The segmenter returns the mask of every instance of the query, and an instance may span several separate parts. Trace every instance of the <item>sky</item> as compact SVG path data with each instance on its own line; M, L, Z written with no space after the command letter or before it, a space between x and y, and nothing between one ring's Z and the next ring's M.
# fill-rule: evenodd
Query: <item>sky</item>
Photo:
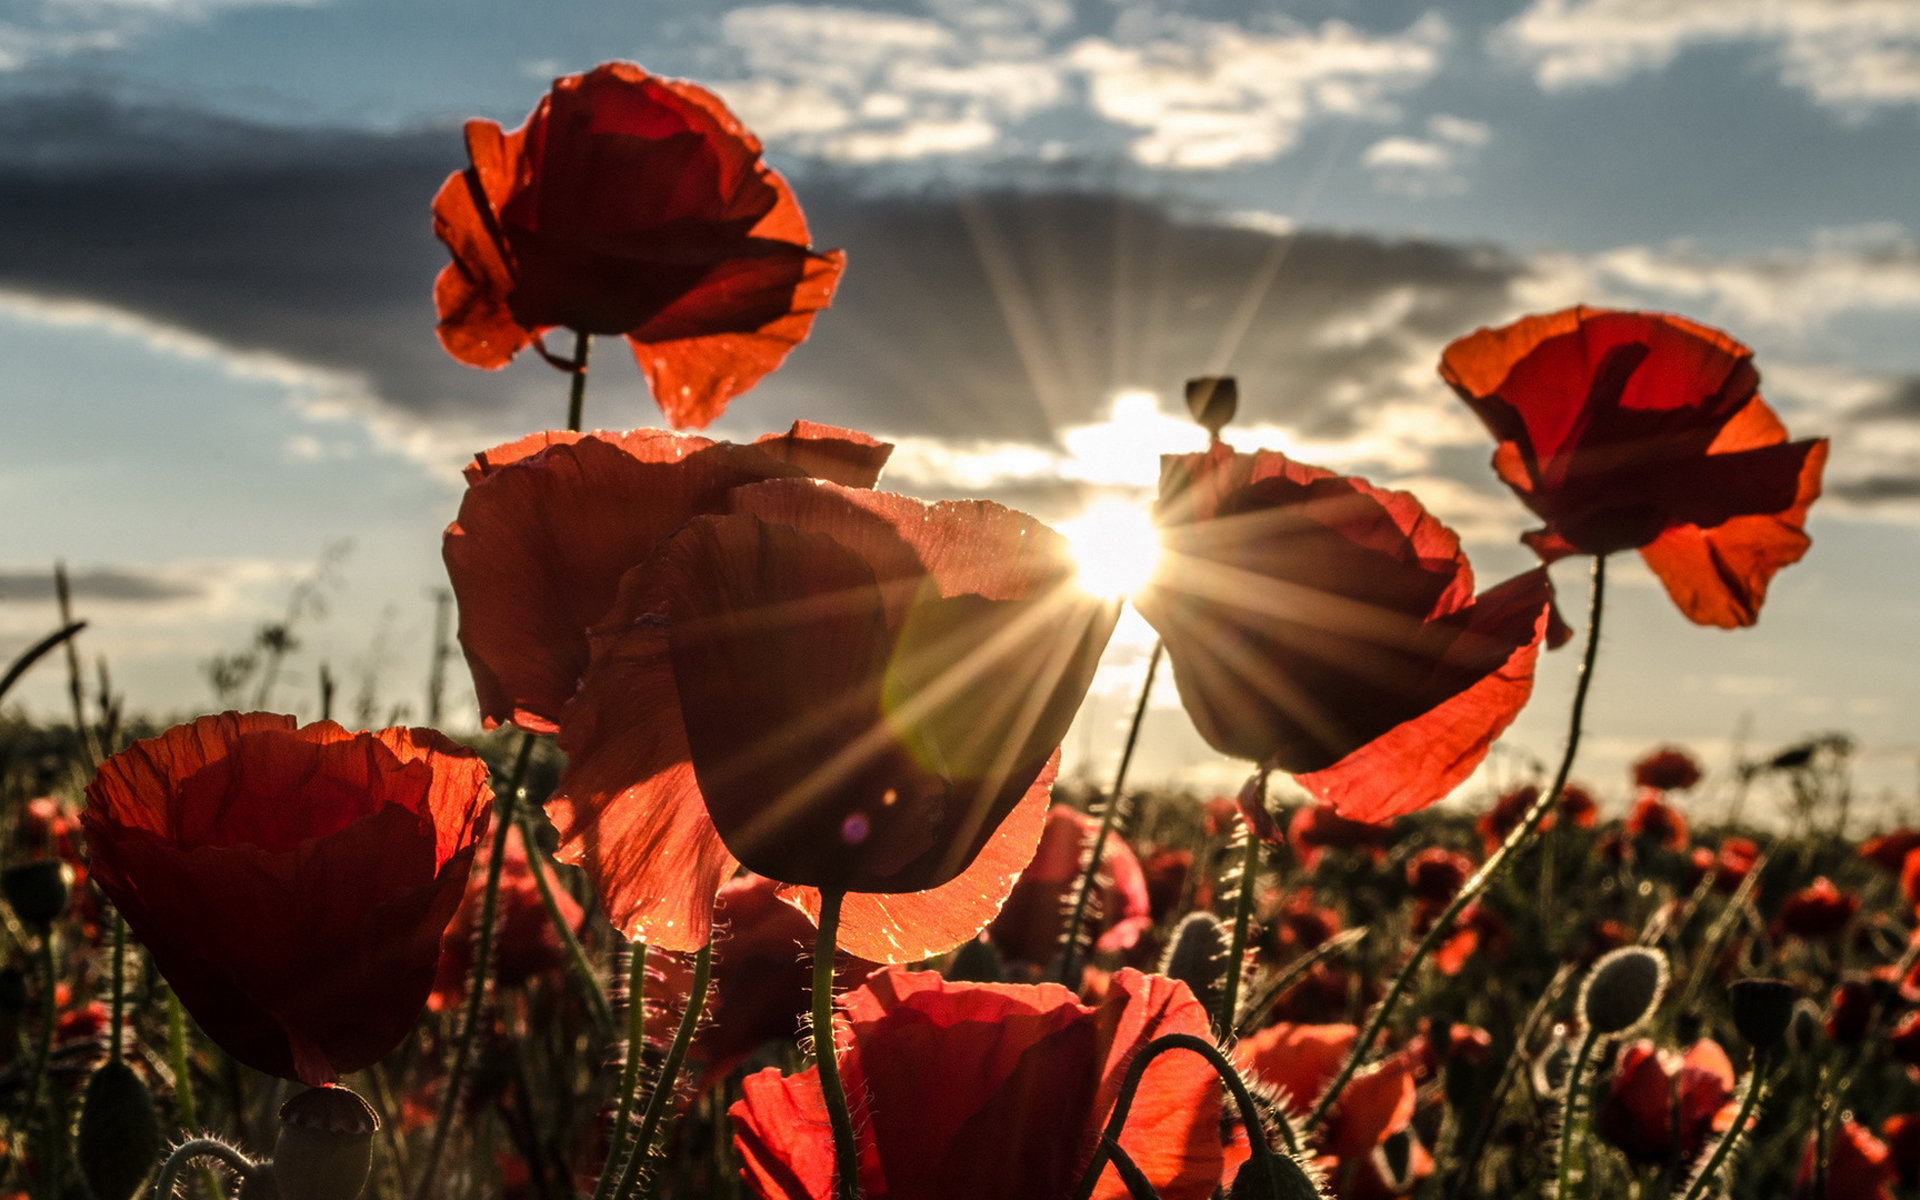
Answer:
M185 717L215 703L202 665L307 597L270 706L317 716L320 664L340 682L339 715L421 719L431 650L441 531L459 506L459 465L479 449L564 420L565 379L529 356L494 374L456 365L433 339L432 278L447 258L428 227L431 195L464 161L459 124L476 116L518 125L554 76L620 57L712 86L761 136L800 197L819 244L845 248L850 265L836 303L785 367L734 403L712 432L748 438L802 417L865 429L899 446L883 485L929 497L983 495L1064 522L1094 503L1149 498L1160 453L1196 449L1204 435L1177 414L1185 377L1227 371L1241 378L1242 413L1227 437L1414 491L1462 535L1484 585L1527 567L1525 510L1491 478L1486 436L1434 373L1441 348L1476 327L1579 302L1681 311L1753 346L1767 398L1795 433L1834 441L1807 560L1777 576L1758 627L1731 633L1689 626L1636 559L1618 564L1579 776L1618 802L1632 756L1664 742L1694 747L1724 797L1731 763L1833 729L1855 737L1859 796L1879 820L1920 805L1920 618L1920 7L1909 0L1313 0L1307 3L943 0L850 4L582 0L555 8L500 0L0 0L0 504L0 655L11 656L56 625L50 564L68 562L89 664L104 656L129 710ZM1151 632L1127 619L1066 750L1067 772L1105 778L1142 679ZM1229 789L1244 772L1201 744L1160 679L1135 778ZM1544 662L1535 698L1488 769L1495 784L1558 752L1574 672L1571 651ZM626 429L660 422L633 363L608 344L595 359L587 424ZM61 712L65 675L50 661L10 698L38 715ZM444 720L471 725L471 689L455 663ZM1554 569L1569 613L1583 609L1582 565Z

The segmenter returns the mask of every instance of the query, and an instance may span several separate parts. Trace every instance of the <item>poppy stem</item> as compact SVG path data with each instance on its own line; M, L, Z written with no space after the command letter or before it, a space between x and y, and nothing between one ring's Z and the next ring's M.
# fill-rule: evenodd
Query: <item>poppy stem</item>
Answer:
M1127 1188L1133 1200L1162 1200L1151 1182L1126 1151L1108 1138L1103 1137L1102 1144L1116 1171Z
M1521 848L1529 843L1563 792L1579 747L1583 716L1596 661L1604 607L1606 556L1595 555L1591 574L1590 601L1584 648L1571 707L1567 744L1551 786L1541 793L1519 823L1459 891L1427 931L1393 979L1384 997L1375 1007L1337 1075L1315 1104L1304 1125L1310 1131L1318 1128L1377 1041L1396 1006L1438 944L1449 935L1461 914L1497 879Z
M582 425L585 387L587 376L590 342L590 334L576 330L574 352L570 367L570 385L567 429L578 433Z
M1266 1125L1262 1110L1238 1072L1215 1044L1191 1034L1173 1033L1155 1038L1130 1061L1111 1113L1094 1154L1076 1189L1075 1200L1090 1200L1115 1147L1119 1145L1127 1117L1146 1070L1161 1053L1184 1049L1204 1057L1233 1096L1249 1136L1252 1158L1245 1169L1258 1169L1271 1181L1282 1177L1277 1158L1266 1136ZM1299 1154L1293 1133L1284 1120L1277 1123L1277 1130L1290 1156Z
M157 1200L172 1200L179 1175L193 1160L216 1159L225 1165L244 1181L259 1165L219 1139L210 1137L200 1137L188 1140L173 1150L161 1167L155 1183L153 1195Z
M1241 985L1245 972L1245 963L1253 903L1254 884L1260 867L1261 841L1245 820L1241 818L1240 829L1243 845L1239 865L1232 934L1214 1022L1215 1035L1223 1040L1234 1037ZM1259 802L1265 804L1267 773L1262 771L1257 774Z
M525 780L535 741L534 734L524 733L508 783L496 797L494 832L473 955L473 963L462 1021L428 1149L412 1194L414 1200L425 1200L433 1186L465 1082L484 1009L485 994L491 977L501 879L506 850L507 831L512 827L519 793Z
M1733 1123L1715 1145L1708 1159L1690 1181L1680 1200L1701 1200L1713 1186L1720 1171L1726 1168L1738 1143L1744 1139L1746 1131L1765 1097L1767 1073L1771 1065L1767 1048L1755 1046L1746 1087ZM1731 1187L1721 1189L1724 1194L1732 1194ZM1817 1196L1825 1196L1823 1191L1811 1193Z
M548 872L549 859L537 838L532 823L532 814L525 806L519 806L516 814L537 890L546 913L568 957L569 966L579 981L593 1014L596 1026L604 1038L613 1038L615 1030L612 1010L597 974L569 923L559 907Z
M1590 1086L1587 1077L1589 1068L1601 1042L1599 1030L1589 1027L1584 1033L1571 1066L1562 1107L1561 1127L1556 1160L1556 1185L1553 1194L1557 1200L1572 1200L1574 1184L1586 1181L1583 1159L1585 1128L1589 1106L1584 1093Z
M1533 1007L1515 1035L1514 1045L1493 1090L1482 1108L1481 1114L1459 1155L1448 1200L1465 1200L1475 1170L1508 1092L1527 1062L1527 1047L1575 972L1572 964L1565 964L1557 972Z
M653 1145L661 1123L674 1102L678 1076L695 1033L704 1014L711 974L713 944L710 939L697 953L685 1010L675 1036L652 1089L616 1194L617 1200L629 1200L652 1154ZM658 1176L648 1178L643 1194L649 1198L655 1193Z
M836 1174L836 1195L839 1200L860 1200L859 1160L851 1115L837 1061L837 1048L833 1018L834 965L837 933L844 892L822 889L812 984L812 1036L823 1096L830 1118L835 1148Z
M123 1059L123 1033L126 991L125 984L125 968L127 933L124 920L116 908L112 917L112 950L111 1013L109 1042L110 1062L119 1064Z
M648 949L646 943L630 942L626 1010L626 1045L620 1078L618 1107L609 1135L609 1143L606 1159L592 1195L592 1200L606 1200L611 1194L627 1147L645 1042L645 1017L644 988Z
M42 1016L41 1036L35 1048L24 1106L20 1118L12 1124L15 1130L26 1128L41 1105L42 1093L47 1091L46 1080L59 1013L56 994L58 985L52 929L46 926L40 933L39 955ZM45 1170L50 1157L46 1152L59 1135L58 1122L53 1119L58 1100L49 1097L48 1118L42 1127L41 1168ZM48 1180L52 1186L44 1191L37 1185L33 1190L35 1195L58 1193L57 1180Z
M1075 975L1087 906L1109 838L1118 824L1123 804L1124 787L1164 649L1164 642L1156 639L1116 772L1114 783L1103 809L1100 827L1086 856L1087 861L1080 874L1065 931L1061 957L1060 982L1071 988L1076 988Z

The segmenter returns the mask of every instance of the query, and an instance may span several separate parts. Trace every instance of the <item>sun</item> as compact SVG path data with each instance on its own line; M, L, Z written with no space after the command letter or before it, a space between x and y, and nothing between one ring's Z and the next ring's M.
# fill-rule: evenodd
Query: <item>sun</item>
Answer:
M1156 570L1161 552L1159 533L1144 505L1108 496L1094 502L1079 515L1060 524L1059 531L1068 539L1077 569L1077 582L1082 589L1093 595L1117 598L1131 596L1146 586Z

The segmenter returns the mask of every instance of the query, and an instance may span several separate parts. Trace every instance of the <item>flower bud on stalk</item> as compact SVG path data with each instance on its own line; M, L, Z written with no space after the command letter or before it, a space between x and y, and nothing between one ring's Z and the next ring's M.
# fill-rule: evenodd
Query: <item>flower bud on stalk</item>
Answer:
M1597 961L1580 992L1578 1007L1583 1024L1592 1033L1609 1038L1625 1034L1649 1019L1657 1008L1667 986L1669 975L1666 957L1656 950L1638 946L1627 946L1611 952Z
M1784 1039L1794 1015L1797 996L1791 985L1778 979L1755 978L1736 981L1730 985L1728 996L1733 1021L1741 1036L1758 1049L1772 1050Z
M89 1078L82 1104L76 1140L78 1165L94 1200L131 1200L160 1158L164 1143L158 1117L148 1086L124 1060L110 1060Z
M1193 418L1217 440L1224 427L1236 416L1238 397L1237 377L1232 376L1203 376L1187 380L1185 386L1185 398Z
M1177 928L1165 952L1159 974L1186 984L1203 1007L1211 1011L1217 1002L1223 964L1228 952L1226 931L1221 921L1208 912L1195 912L1188 915Z
M273 1158L273 1173L281 1200L355 1200L370 1175L373 1135L380 1127L379 1119L367 1102L349 1088L329 1084L294 1095L280 1109L281 1127Z
M32 929L45 929L65 911L70 896L66 865L54 860L40 860L17 865L0 873L0 891L21 921Z

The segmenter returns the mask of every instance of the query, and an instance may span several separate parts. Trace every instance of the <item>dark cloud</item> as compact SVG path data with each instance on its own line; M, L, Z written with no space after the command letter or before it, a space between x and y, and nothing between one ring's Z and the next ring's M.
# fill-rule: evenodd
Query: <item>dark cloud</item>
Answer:
M1863 504L1920 500L1920 470L1913 474L1874 474L1851 480L1829 481L1824 485L1824 493L1837 498Z
M1903 377L1895 381L1886 396L1879 401L1853 414L1855 422L1884 420L1903 421L1920 421L1920 375Z
M1285 420L1316 436L1338 436L1364 408L1399 389L1408 347L1453 335L1500 311L1519 264L1492 250L1314 232L1290 238L1157 202L1082 190L877 193L837 174L816 174L797 182L820 243L847 248L851 264L836 307L818 321L813 341L738 408L743 421L773 426L797 415L905 434L1032 440L1099 411L1113 388L1141 385L1172 393L1186 376L1226 367L1243 376L1243 420ZM285 129L70 96L8 99L0 112L0 286L106 303L192 330L238 350L265 351L330 370L363 374L382 402L428 418L456 414L527 424L551 418L558 384L529 357L499 375L469 371L446 358L432 336L431 284L446 255L430 233L428 203L447 173L465 163L457 129L384 134ZM1217 351L1236 322L1246 328L1225 363Z
M204 589L195 583L129 569L102 568L69 573L70 594L76 601L91 600L112 602L149 603L194 598L204 594ZM53 603L57 597L52 570L0 569L0 604Z

